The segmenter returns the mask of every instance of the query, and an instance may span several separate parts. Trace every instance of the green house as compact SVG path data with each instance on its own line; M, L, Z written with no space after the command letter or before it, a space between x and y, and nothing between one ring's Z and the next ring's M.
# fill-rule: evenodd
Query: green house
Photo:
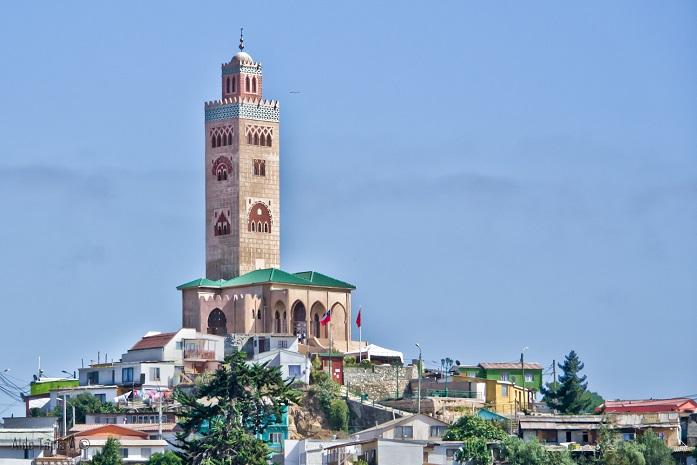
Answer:
M30 385L30 396L36 396L46 394L53 390L79 386L79 380L72 378L41 378L38 380L32 381Z
M519 386L523 384L523 375L525 379L524 386L538 393L542 386L542 376L543 366L537 363L526 363L522 366L517 362L482 362L477 365L463 366L458 367L460 374L468 377L511 382Z
M266 442L273 453L283 453L284 441L289 438L288 427L288 417L287 406L283 406L280 418L277 421L269 425L262 434L258 435L258 438Z

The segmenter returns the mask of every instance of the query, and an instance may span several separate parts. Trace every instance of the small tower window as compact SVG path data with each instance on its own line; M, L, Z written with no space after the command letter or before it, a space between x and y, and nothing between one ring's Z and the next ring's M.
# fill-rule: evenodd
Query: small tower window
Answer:
M232 92L234 93L236 89L235 90L236 84L236 80L235 76L233 76L232 81L232 86L231 84Z
M265 176L265 160L258 159L254 159L253 162L253 174L256 176Z
M266 145L269 147L273 146L272 145L272 140L270 132L266 137Z
M219 147L222 145L221 136L219 133L216 137L216 146Z
M211 146L212 148L216 148L216 138L214 134L212 137L211 135Z
M249 92L250 90L250 81L249 77L246 77L245 82L245 88L246 92Z
M253 137L251 133L250 132L247 136L247 142L250 146L253 142Z
M228 140L228 144L226 145L232 145L232 131L230 131L227 136Z
M253 141L253 145L259 145L259 136L258 134L254 134Z
M252 92L255 93L257 92L257 80L255 76L252 80Z
M230 83L231 85L230 79L228 76L226 79L226 93L230 93Z

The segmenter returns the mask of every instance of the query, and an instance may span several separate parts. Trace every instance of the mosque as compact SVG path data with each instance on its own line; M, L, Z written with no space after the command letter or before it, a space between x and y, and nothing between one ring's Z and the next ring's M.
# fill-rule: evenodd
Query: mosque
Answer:
M177 286L182 294L182 327L216 335L239 334L263 334L296 335L309 351L321 351L329 348L330 331L333 349L345 352L358 348L351 336L352 320L351 292L355 289L354 285L315 271L289 272L280 269L280 171L279 101L264 99L262 65L244 51L244 41L241 36L238 53L221 66L221 99L205 103L205 163L205 209L206 277ZM327 309L331 309L331 325L321 325L320 321Z

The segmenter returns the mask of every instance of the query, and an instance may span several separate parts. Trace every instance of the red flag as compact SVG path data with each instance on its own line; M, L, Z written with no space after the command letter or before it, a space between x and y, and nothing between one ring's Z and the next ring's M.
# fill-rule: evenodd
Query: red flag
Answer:
M320 321L321 325L325 325L329 323L331 319L331 313L329 308L321 318Z
M362 323L361 316L361 309L359 306L358 316L357 314L356 323L356 324L359 329L361 326L361 321Z

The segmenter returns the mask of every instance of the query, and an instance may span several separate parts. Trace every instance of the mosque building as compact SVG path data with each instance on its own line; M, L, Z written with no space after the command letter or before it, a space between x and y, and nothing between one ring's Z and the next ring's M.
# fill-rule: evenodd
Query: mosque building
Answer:
M280 269L280 162L279 101L264 99L262 65L244 51L244 41L241 36L239 50L229 62L222 65L221 82L221 99L205 103L205 209L206 277L183 284L177 287L182 293L182 326L202 332L219 335L236 334L262 334L297 335L311 352L329 349L330 330L333 349L345 352L357 346L351 337L351 292L355 289L353 285L315 271L290 273ZM331 309L331 324L322 325L319 320Z

